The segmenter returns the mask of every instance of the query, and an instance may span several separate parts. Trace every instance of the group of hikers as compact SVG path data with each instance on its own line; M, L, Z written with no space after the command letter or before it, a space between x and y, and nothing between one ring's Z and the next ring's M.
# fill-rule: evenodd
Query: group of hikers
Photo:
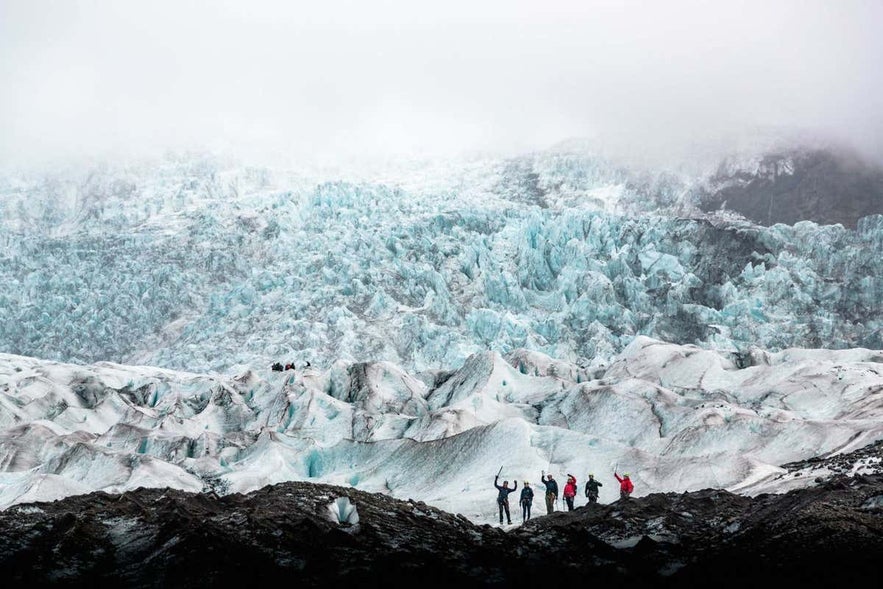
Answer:
M504 513L508 524L512 524L509 508L509 494L516 491L518 487L517 479L512 488L508 488L509 480L504 480L502 486L498 484L499 478L499 472L494 481L494 486L498 491L497 504L498 502L500 524L503 524ZM554 512L559 490L557 482L552 475L541 471L541 482L545 488L545 502L548 515ZM529 481L525 480L520 496L519 504L522 508L522 523L530 519L534 493ZM572 475L567 473L567 481L564 487L563 495L568 511L574 511L574 502L577 492L577 479ZM604 485L595 479L593 474L589 474L585 487L585 495L588 500L588 504L594 504L598 502L599 488ZM627 500L633 492L634 487L629 474L625 473L621 476L614 470L614 476L620 484L620 499Z
M271 371L281 371L296 370L296 365L292 362L284 365L278 362L276 362L271 365ZM310 362L306 362L303 368L307 368L311 366Z

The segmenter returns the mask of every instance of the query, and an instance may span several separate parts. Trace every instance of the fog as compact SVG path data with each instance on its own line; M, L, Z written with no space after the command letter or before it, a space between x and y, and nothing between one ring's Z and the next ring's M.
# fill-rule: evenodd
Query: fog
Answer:
M431 4L404 0L299 2L154 0L150 2L0 0L0 156L5 162L75 155L140 155L166 150L221 149L256 157L326 158L367 156L438 155L542 149L573 138L588 138L619 151L674 156L762 132L796 129L849 142L873 157L883 148L883 100L881 96L883 1L703 1L448 1Z

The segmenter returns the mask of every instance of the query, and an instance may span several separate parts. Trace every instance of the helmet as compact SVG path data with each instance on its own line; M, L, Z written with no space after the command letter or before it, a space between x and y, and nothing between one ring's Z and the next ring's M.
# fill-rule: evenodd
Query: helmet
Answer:
M594 474L593 473L589 473L588 476L593 478L594 476Z
M629 473L624 473L623 475L624 477L628 477L630 476Z

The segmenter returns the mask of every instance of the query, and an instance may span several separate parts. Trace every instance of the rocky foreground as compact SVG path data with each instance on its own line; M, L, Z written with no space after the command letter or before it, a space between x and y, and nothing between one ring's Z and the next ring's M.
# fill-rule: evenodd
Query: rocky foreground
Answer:
M288 586L416 586L547 586L562 583L613 583L632 587L749 586L788 582L790 586L847 586L860 582L879 587L883 565L883 474L851 476L837 475L811 488L751 498L713 489L681 494L656 494L537 517L509 530L475 525L465 518L413 501L403 501L354 489L298 482L275 485L246 495L194 494L170 490L142 489L120 495L94 493L50 503L20 505L0 513L0 577L3 586L156 587L259 586L263 583L284 583ZM341 522L347 510L333 503L344 496L357 508L358 523ZM490 488L487 501L495 501Z

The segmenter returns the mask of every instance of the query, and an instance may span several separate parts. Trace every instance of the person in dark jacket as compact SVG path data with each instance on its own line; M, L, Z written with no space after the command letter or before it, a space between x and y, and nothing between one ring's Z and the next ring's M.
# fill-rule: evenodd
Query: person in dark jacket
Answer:
M541 475L541 481L545 486L546 491L545 496L547 514L551 514L554 510L555 505L558 495L558 485L551 474L547 475L542 470Z
M534 493L528 481L524 481L524 485L520 497L520 504L522 508L523 523L530 518L530 513L532 502L534 497Z
M593 474L589 474L588 479L585 486L585 494L588 499L588 503L597 503L599 492L599 487L604 485L603 484L595 480Z
M503 523L503 515L504 511L508 522L511 526L511 519L509 507L508 495L516 490L517 490L517 481L515 481L514 487L510 489L508 487L508 481L504 481L502 486L498 485L497 482L499 477L495 475L495 480L494 484L499 493L497 500L499 508L500 525Z
M621 477L614 471L614 476L620 483L620 498L623 500L628 500L634 489L633 484L628 473L626 473Z

